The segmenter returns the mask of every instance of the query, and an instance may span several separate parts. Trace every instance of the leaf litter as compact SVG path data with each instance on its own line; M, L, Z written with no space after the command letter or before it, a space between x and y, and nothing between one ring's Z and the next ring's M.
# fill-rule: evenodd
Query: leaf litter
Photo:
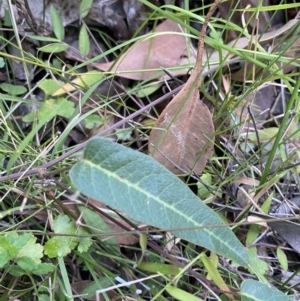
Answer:
M95 67L101 70L110 72L116 75L135 80L142 80L159 77L162 73L160 66L166 68L175 67L179 65L181 57L185 54L187 46L186 39L180 29L179 25L168 19L167 20L158 25L152 34L140 39L124 53L118 60L107 63L95 63Z
M275 13L275 18L269 20L266 13L257 15L259 21L251 18L250 14L236 11L231 21L248 30L239 37L240 32L226 32L222 37L227 47L216 52L207 45L202 57L204 63L209 62L207 69L212 74L219 68L222 72L223 82L228 82L227 97L234 99L225 114L236 119L230 121L220 138L218 132L215 144L225 152L228 172L220 175L229 180L222 188L226 188L226 198L230 195L229 201L238 205L243 204L242 209L249 213L249 217L267 202L268 192L274 192L271 209L265 219L272 218L273 222L266 222L270 229L260 228L262 235L256 241L257 253L275 259L272 247L282 248L287 255L290 271L297 267L295 255L299 253L299 223L281 219L294 218L299 212L299 204L297 200L299 192L299 158L298 151L299 147L298 124L294 117L299 111L292 111L290 123L282 144L277 150L271 169L270 179L278 177L262 191L257 183L261 179L257 169L262 171L269 153L273 147L273 137L281 122L292 91L287 92L283 82L268 76L275 73L269 71L270 60L279 57L277 64L278 74L290 72L296 73L299 66L299 40L297 32L298 20L294 12L287 11L288 18L286 23L283 10ZM100 48L92 44L92 38L89 54L85 48L86 56L79 52L81 42L76 35L77 29L74 25L80 18L78 11L79 2L71 2L62 9L57 3L53 4L61 14L66 31L67 43L70 47L58 59L68 59L67 63L85 62L90 58L96 59L79 73L84 75L95 68L109 72L110 67L118 82L120 78L139 80L154 78L163 74L159 66L167 68L180 67L179 72L174 72L173 76L184 76L189 71L180 64L193 64L193 58L185 58L188 45L179 26L170 20L160 23L148 39L144 36L138 41L119 59L108 64L103 70L101 61L107 61L108 57L97 59L102 49L107 49L107 43L103 43ZM161 114L150 137L150 143L155 130L160 141L162 131L168 136L173 124L182 134L187 128L192 135L192 140L187 139L185 144L192 149L181 148L182 153L172 156L177 147L180 137L178 130L169 141L169 145L163 146L164 141L151 143L157 146L157 152L152 146L151 150L163 164L175 173L188 172L202 173L205 163L199 161L199 167L196 159L207 144L208 157L211 157L214 134L211 114L198 98L193 108L190 99L194 99L197 83L187 83L182 90L185 95L180 101L174 98ZM125 40L134 33L144 19L140 14L145 10L138 5L134 7L134 14L130 15L130 1L106 1L106 8L97 1L93 1L93 5L83 21L91 20L102 24L114 31L113 36L121 41ZM28 1L37 27L27 19L23 22L16 17L21 36L35 27L39 30L33 34L51 34L50 5L45 11L46 24L42 24L41 1ZM26 63L29 73L24 70L24 65L17 59L12 59L13 73L20 87L27 80L34 84L37 69L34 64ZM220 203L225 200L218 200L210 190L219 186L215 173L206 168L203 175L211 175L211 185L205 186L211 201ZM276 269L276 277L293 285L296 283L286 278L293 276L291 272L286 273L268 259L263 259ZM242 92L236 93L234 80L242 84L245 90L251 82L256 86L253 92L246 97ZM33 39L23 38L22 43L23 49L34 56L38 54L32 49L37 45ZM242 177L255 181L256 185L251 185L235 183L235 177ZM258 7L258 1L240 1L239 8L244 9L248 4L253 8ZM73 108L66 106L58 120L66 121ZM199 120L190 117L185 107L203 112L198 114ZM244 63L244 54L253 53L253 57L257 56L257 61ZM221 5L220 12L226 23L230 18L229 8L222 10ZM17 57L23 56L18 48L10 46L9 53ZM78 143L87 138L75 139L73 129L68 136L67 140ZM265 5L279 5L279 0L263 1ZM205 145L200 147L193 139L202 137ZM26 12L25 1L18 1L19 8ZM8 77L2 69L1 80L9 82ZM238 71L231 69L234 63L240 63ZM132 142L135 131L124 140ZM182 154L187 154L192 160L180 159ZM236 1L226 1L222 5L234 5ZM214 114L218 116L220 107L217 103ZM115 22L108 24L110 16L115 16ZM153 101L156 95L144 95ZM161 48L156 43L156 38L160 38ZM131 82L123 81L125 87L130 86ZM191 77L196 76L197 63ZM66 124L56 128L63 131ZM5 6L6 1L2 1L1 9ZM16 39L11 39L12 43L17 44ZM72 24L72 32L68 37L69 31ZM236 200L241 196L243 203ZM141 73L132 71L144 69ZM228 47L233 48L235 52L229 51ZM24 56L30 61L32 56ZM143 148L143 143L139 142L139 147ZM43 98L37 93L38 100ZM121 243L130 243L128 239ZM106 90L101 95L108 95ZM264 244L268 244L271 248L267 248ZM60 30L56 36L61 36ZM230 211L230 205L225 210ZM238 230L237 235L242 239ZM182 109L186 113L181 115ZM136 124L141 121L135 119ZM200 127L200 131L193 131ZM241 209L237 206L234 210ZM263 48L265 53L261 54Z
M202 59L204 48L204 39L207 24L204 22L199 39L197 58L195 67L190 77L182 89L166 107L157 120L150 134L148 145L151 156L175 174L187 173L191 170L197 174L201 173L205 167L207 160L211 155L213 149L214 131L214 127L212 119L212 115L204 103L200 100L199 93L199 88L202 83ZM216 7L207 18L211 17L217 7Z

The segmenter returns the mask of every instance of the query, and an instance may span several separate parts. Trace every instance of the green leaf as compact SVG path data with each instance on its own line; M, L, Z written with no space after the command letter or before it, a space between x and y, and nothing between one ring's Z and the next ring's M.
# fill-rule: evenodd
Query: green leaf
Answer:
M49 258L62 257L68 255L78 244L78 251L82 253L88 250L88 249L92 243L90 238L80 238L75 235L82 234L88 234L85 230L81 228L77 229L77 228L73 222L71 222L68 216L64 215L65 216L59 216L55 219L54 224L54 232L57 234L66 234L66 236L57 236L52 238L48 240L44 247L45 253Z
M36 269L32 271L33 274L38 275L38 276L47 274L53 272L55 270L56 266L52 264L48 263L42 263L38 265Z
M51 301L50 296L46 294L39 294L38 297L38 301Z
M90 42L88 32L85 24L82 24L79 35L79 50L83 55L87 56L89 54L90 50Z
M76 232L76 228L73 222L70 222L70 218L66 215L62 215L64 216L59 216L55 219L54 224L54 233L59 234L72 234Z
M261 282L268 282L264 276L268 270L269 268L267 263L259 258L257 254L257 250L256 247L249 247L247 250L250 262L249 265L249 271L256 275Z
M81 17L81 18L85 18L88 14L91 7L93 3L93 0L82 0L80 4L79 10Z
M72 182L79 191L92 198L101 201L138 220L161 229L174 229L172 232L179 237L209 249L232 260L241 265L247 265L249 260L245 249L230 229L215 212L208 207L179 179L150 157L103 138L95 138L89 141L84 151L84 159L80 162L75 164L71 170L70 175Z
M10 95L15 96L17 96L23 94L27 92L27 88L24 86L14 85L7 83L2 83L1 85L0 83L0 88L4 91Z
M287 271L288 269L288 262L287 257L284 251L279 247L277 249L277 256L278 260L284 271Z
M50 6L50 15L53 29L54 33L58 40L62 41L64 38L65 32L64 27L61 16L60 15L52 4Z
M3 68L5 66L5 62L3 58L1 56L0 59L0 68Z
M99 279L96 280L98 281L94 281L86 285L81 294L83 296L85 296L86 300L88 300L93 297L95 296L97 290L109 287L112 285L113 281L113 279L110 280L108 277L104 277Z
M65 85L53 93L53 96L59 96L68 92L71 92L78 89L78 86L86 89L98 82L100 85L100 83L104 78L104 77L103 73L95 70L93 70L82 74L78 74L76 78L70 83L65 84Z
M133 130L134 129L129 128L127 129L117 129L115 130L115 134L117 137L118 141L125 141L130 140Z
M242 301L292 301L293 299L275 288L263 283L253 280L244 280L241 286L241 289Z
M51 95L65 84L61 81L52 79L45 79L39 84L39 88L43 90L43 92L47 95Z
M226 291L230 291L227 285L223 279L218 269L214 264L211 258L208 257L204 254L202 254L200 258L204 265L210 277L210 279L212 279L221 290Z
M17 277L21 276L25 274L24 270L22 269L18 266L10 266L8 272L11 275Z
M104 124L103 118L98 115L93 114L88 116L84 119L85 126L87 129L91 129L95 127L93 126L100 126Z
M111 230L107 224L103 219L98 213L82 205L77 206L85 222L89 227L92 232L96 234L102 234L104 233L108 235L111 233ZM106 243L111 244L117 248L119 252L119 245L117 239L113 236L107 240L106 239Z
M166 290L171 296L177 300L182 301L188 301L186 300L193 301L204 301L203 299L195 296L191 294L190 293L176 287L172 286L168 286L167 285Z
M22 121L25 122L33 122L36 118L36 112L33 110L31 111L23 117L22 116Z
M65 44L59 43L54 43L38 48L39 51L47 53L57 53L65 51L69 48L69 46Z
M18 266L26 272L31 272L35 269L37 268L37 263L30 257L25 256L23 257L18 258L17 263Z
M35 35L27 35L28 38L39 41L50 42L60 42L60 40L50 37L41 36Z
M19 249L20 249L26 245L32 237L33 237L31 233L23 233L25 234L15 236L14 240L12 242L10 239L11 235L8 235L8 239L10 240L12 245Z
M49 99L44 102L40 108L38 112L38 119L40 120L44 120L48 118L49 116L49 120L53 118L53 114L55 111L56 115L67 118L71 117L75 109L74 108L74 103L70 101L69 101L65 98L61 97L57 99Z
M81 239L80 237L78 244L77 249L80 253L87 252L91 245L92 245L92 241L90 237L82 237ZM78 232L79 235L87 235L88 233L85 229L81 228L80 228ZM99 221L99 216L98 219L97 221Z
M156 262L141 262L138 266L139 269L152 273L160 273L164 275L170 275L174 276L178 274L182 271L182 269L178 267L173 265L160 263Z
M36 264L40 264L41 262L41 260L40 260L43 256L43 247L41 244L37 243L36 242L37 238L36 237L32 235L26 244L22 247L18 253L17 258L26 257L30 257Z
M164 83L156 83L154 84L153 84L143 87L140 88L137 93L138 97L142 98L145 97L146 97L150 95L159 89L163 84Z
M207 173L205 173L200 176L201 181L197 182L198 194L199 197L203 199L205 199L212 195L211 189L210 191L208 188L209 187L211 187L212 179L211 174Z
M9 261L11 257L10 256L7 249L3 248L0 244L0 268L3 268Z
M69 254L76 246L78 242L78 239L72 237L62 236L58 236L52 238L45 244L44 249L45 254L50 258L63 257Z

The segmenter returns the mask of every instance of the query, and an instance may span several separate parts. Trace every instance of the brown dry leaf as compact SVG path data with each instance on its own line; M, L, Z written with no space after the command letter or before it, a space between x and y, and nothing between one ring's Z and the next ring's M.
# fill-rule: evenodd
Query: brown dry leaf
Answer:
M155 125L150 134L149 141L149 152L155 159L175 174L183 173L180 169L187 171L191 169L197 174L202 172L211 153L213 148L213 142L214 128L211 113L199 98L199 88L201 84L202 58L204 46L204 38L207 25L209 19L220 2L216 0L210 10L203 25L199 39L196 65L192 74L182 89L167 106L157 120Z
M180 62L180 57L185 53L186 47L186 40L184 36L176 33L181 33L179 26L171 20L167 20L157 26L155 31L156 35L151 38L144 39L137 42L122 55L117 62L101 63L95 63L94 66L103 71L107 71L109 70L119 76L136 80L144 80L156 75L158 76L162 74L162 71L142 71L140 70L160 69L160 66L167 68L178 66Z
M183 89L188 98L188 101L183 101L175 97L172 102L168 105L159 117L155 124L154 128L151 132L149 139L149 151L156 160L175 174L183 173L175 166L177 166L186 171L192 169L196 174L200 174L203 170L206 164L207 159L211 154L214 144L210 142L208 138L213 139L214 127L212 120L212 116L210 112L203 102L198 99L193 107L191 102L192 96L189 90Z

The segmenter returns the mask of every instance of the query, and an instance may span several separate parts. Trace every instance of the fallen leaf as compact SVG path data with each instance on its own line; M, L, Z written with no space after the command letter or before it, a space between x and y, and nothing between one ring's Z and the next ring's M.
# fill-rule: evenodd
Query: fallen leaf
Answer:
M214 127L211 113L205 105L199 98L199 88L201 84L201 78L205 31L210 17L217 5L218 1L216 1L211 8L203 25L199 39L196 64L192 74L182 89L166 107L157 120L149 136L149 151L153 158L175 174L179 174L188 171L193 170L196 174L200 174L204 169L207 160L211 154L213 149L213 143Z
M198 99L193 108L190 102L185 102L182 108L182 99L174 98L172 102L167 106L158 119L153 129L150 134L149 141L149 151L153 158L163 165L171 171L176 174L182 173L178 167L188 172L191 168L196 174L200 174L203 170L206 164L207 159L211 154L213 147L213 142L214 126L212 120L212 115L206 106ZM189 92L187 89L185 92Z
M137 80L144 80L152 77L161 75L163 71L159 71L161 65L166 68L174 67L179 65L181 56L185 53L186 47L186 40L184 36L179 34L181 32L179 26L171 20L166 20L158 26L156 28L154 36L150 38L148 37L138 41L131 47L116 61L105 63L94 63L94 66L103 71L107 71L109 70L119 76L126 78ZM150 70L152 69L159 69L156 71Z

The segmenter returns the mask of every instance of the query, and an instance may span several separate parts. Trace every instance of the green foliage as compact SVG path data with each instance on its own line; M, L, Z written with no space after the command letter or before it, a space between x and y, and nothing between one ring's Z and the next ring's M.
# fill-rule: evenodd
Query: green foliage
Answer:
M67 118L71 117L74 111L74 103L70 101L69 102L66 98L60 97L62 98L54 99L49 99L44 101L41 106L39 110L38 109L37 118L38 120L43 122L49 120L53 119L53 112L57 112L56 113L55 115ZM35 112L30 112L22 118L23 121L28 122L34 121L36 117L34 113Z
M87 28L85 24L82 24L79 34L79 50L83 55L87 56L89 54L90 48L90 42L88 33Z
M54 33L58 40L63 41L65 34L64 26L63 23L62 19L60 15L52 4L51 4L50 8L51 14L51 20Z
M93 0L81 0L80 7L79 6L79 11L81 15L81 18L85 18L88 14L91 7L93 3Z
M39 88L42 89L46 96L51 95L58 90L58 89L64 85L65 84L61 81L52 79L45 79L39 84Z
M95 127L96 126L100 126L104 124L103 118L102 118L98 115L94 114L90 114L92 115L87 116L84 120L85 125L87 129L91 129Z
M27 92L27 88L23 86L15 85L7 83L1 83L0 86L1 89L5 92L13 96L16 96L21 95Z
M282 265L283 270L286 271L288 270L288 260L286 255L283 250L279 247L278 247L276 252L277 254L278 262L279 260L281 267Z
M28 274L41 275L47 274L51 272L55 269L55 266L50 263L42 263L41 259L43 256L43 246L35 241L38 239L30 233L26 233L19 235L15 232L8 232L0 236L0 268L4 269L11 275L16 276L20 276Z
M0 68L3 68L5 66L5 62L3 58L1 56L0 59Z
M78 237L78 235L86 235L89 233L82 228L77 228L73 222L71 222L68 216L64 215L65 216L59 216L55 219L54 224L54 234L63 234L63 235L50 238L45 245L45 254L52 258L59 257L63 257L67 255L76 248L80 253L85 252L88 250L92 243L91 238L89 237Z
M243 301L290 301L294 300L291 297L287 296L275 288L263 283L257 281L251 280L245 280L242 284L241 288L242 300Z
M227 257L242 265L248 265L248 256L244 248L229 228L225 225L220 217L200 201L183 182L150 157L103 138L95 138L88 142L84 152L84 159L74 165L70 173L71 180L78 190L88 196L101 201L127 214L135 219L162 229L173 228L172 232L179 237L202 246ZM205 226L209 225L215 225L215 228ZM187 230L176 230L177 228Z
M39 48L39 51L47 53L57 53L65 51L69 48L69 46L65 44L59 43L53 43Z
M117 137L118 141L123 141L130 140L132 133L133 132L132 129L117 129L115 132L115 133Z

